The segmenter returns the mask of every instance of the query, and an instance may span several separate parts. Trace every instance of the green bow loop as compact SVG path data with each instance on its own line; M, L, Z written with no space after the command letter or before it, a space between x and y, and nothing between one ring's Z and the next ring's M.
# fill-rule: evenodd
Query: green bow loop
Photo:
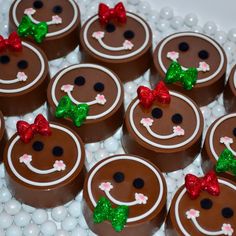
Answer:
M170 65L166 73L165 81L166 83L170 83L181 82L183 85L184 89L189 90L191 90L196 83L198 74L198 72L196 68L188 68L187 70L183 70L181 66L178 62L174 61L170 64Z
M224 172L228 171L233 173L236 177L236 159L235 159L233 154L228 148L224 149L219 158L216 165L216 171L219 172Z
M18 32L19 36L23 37L32 36L37 43L41 43L45 37L48 32L48 26L46 22L41 22L37 24L33 23L29 17L30 16L23 16L23 17L19 26L18 27Z
M75 126L80 127L86 119L87 116L89 111L89 106L86 104L84 104L74 105L71 100L68 96L63 96L60 100L58 105L56 109L55 116L58 118L70 118L73 122Z
M98 202L94 210L93 219L95 224L96 223L101 223L106 220L110 221L112 225L112 226L116 232L120 232L124 227L127 221L128 215L128 206L125 206L123 205L116 208L112 208L112 206L110 202L107 198L103 197L101 197Z

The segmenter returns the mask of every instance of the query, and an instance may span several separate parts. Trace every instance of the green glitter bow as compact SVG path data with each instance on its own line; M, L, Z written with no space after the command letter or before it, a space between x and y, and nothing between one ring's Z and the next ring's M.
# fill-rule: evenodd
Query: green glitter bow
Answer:
M33 23L29 17L30 16L23 16L23 17L19 26L18 27L18 32L19 36L23 37L32 36L37 43L41 43L45 37L48 32L48 26L46 22L41 22L37 24Z
M95 206L93 217L94 223L101 223L106 220L110 221L112 225L112 226L116 232L120 232L124 227L125 223L126 224L128 216L128 206L121 205L116 208L112 208L110 201L106 198L105 197L101 197L98 202L96 208Z
M75 126L80 127L84 121L85 121L88 114L89 108L90 107L86 104L84 104L74 105L68 96L63 96L60 100L58 105L56 109L55 116L58 118L71 118Z
M228 148L224 149L219 158L216 165L216 171L219 172L224 172L228 171L232 172L236 177L236 159L235 159L233 154Z
M174 61L170 64L166 74L165 81L166 83L170 83L181 82L183 85L184 89L189 90L191 90L196 83L198 74L198 72L196 68L188 68L187 70L183 70L181 66L178 62Z

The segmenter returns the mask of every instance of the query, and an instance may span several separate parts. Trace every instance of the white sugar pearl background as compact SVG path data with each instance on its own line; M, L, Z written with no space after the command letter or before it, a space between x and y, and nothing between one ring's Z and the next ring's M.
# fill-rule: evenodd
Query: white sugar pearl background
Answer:
M13 198L11 194L7 189L4 177L4 166L0 164L0 235L18 236L23 235L27 236L44 235L50 235L65 236L69 235L76 236L89 236L94 235L88 228L82 214L81 206L82 192L72 201L63 206L61 206L51 209L38 209L22 204ZM226 52L228 59L228 66L227 75L236 61L236 29L231 29L227 32L224 31L225 27L221 27L218 22L208 21L200 24L201 18L193 12L184 14L176 14L172 7L165 7L158 9L155 2L155 10L149 2L138 0L122 0L128 10L137 13L146 19L149 23L153 31L153 38L154 48L159 41L166 36L174 32L191 30L197 32L201 32L212 37L222 45ZM120 141L122 135L122 131L120 128L113 136L101 142L86 145L86 166L89 169L98 161L110 155L119 154L124 154ZM200 166L200 155L192 164L185 169L166 174L164 174L168 185L168 208L173 195L178 187L183 184L185 174L190 173L201 175L202 173ZM207 106L200 107L205 119L205 127L204 134L211 123L218 117L225 114L221 95L217 100ZM52 76L60 69L64 68L71 64L79 63L80 59L79 48L77 48L65 57L50 62L50 71ZM46 115L46 104L41 107L33 112L20 117L5 117L6 126L9 137L13 135L15 131L15 125L18 120L22 119L32 123L35 117L39 113ZM130 102L136 95L136 90L139 85L151 86L148 81L149 75L149 71L146 74L134 81L125 84L125 106L127 107ZM91 16L95 14L97 10L98 0L77 0L81 10L83 22ZM0 35L7 36L8 12L10 6L11 0L0 0L1 9L0 10ZM107 0L106 3L112 7L118 0ZM162 227L154 236L160 236L164 235Z

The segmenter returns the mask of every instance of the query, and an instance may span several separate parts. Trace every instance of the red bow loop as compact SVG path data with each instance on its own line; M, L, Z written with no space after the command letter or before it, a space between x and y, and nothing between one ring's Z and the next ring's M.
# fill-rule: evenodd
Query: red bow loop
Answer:
M21 51L22 49L22 45L21 40L17 33L16 32L12 32L9 36L8 39L4 39L1 35L0 38L0 51L2 51L8 48L9 49L13 51Z
M191 174L187 174L185 177L185 185L187 192L188 192L191 199L196 199L199 195L201 191L206 191L210 194L214 196L218 196L220 194L220 190L218 180L216 175L214 171L209 171L205 176L200 178L196 176Z
M19 135L21 140L25 143L29 143L30 141L36 133L41 134L39 135L47 136L51 135L51 130L49 124L49 123L42 114L39 114L35 119L33 124L30 124L24 121L18 121L17 124L17 131Z

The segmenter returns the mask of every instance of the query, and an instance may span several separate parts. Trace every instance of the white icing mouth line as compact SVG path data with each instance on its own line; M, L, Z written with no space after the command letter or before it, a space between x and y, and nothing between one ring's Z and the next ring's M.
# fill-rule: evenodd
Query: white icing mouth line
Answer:
M173 129L173 133L168 135L160 135L156 133L153 132L150 127L151 127L153 123L153 119L149 118L142 118L140 122L147 130L149 134L156 138L161 139L169 139L179 136L183 136L185 133L184 129L183 129L179 126L174 126Z
M36 10L32 8L27 8L26 10L25 8L24 14L28 16L32 22L36 24L40 23L40 21L39 21L35 19L34 19L32 15L34 15L36 12ZM52 20L50 21L45 22L48 24L46 25L52 25L56 24L54 25L60 24L62 23L62 19L61 17L57 15L53 15L52 18Z
M44 174L49 174L55 172L61 171L66 169L66 166L62 160L56 160L54 164L53 163L53 168L46 170L40 170L32 166L30 162L32 161L32 156L27 154L22 155L19 159L20 163L24 163L32 172L39 174L46 175Z
M69 97L74 104L78 105L83 103L84 105L84 103L90 106L93 105L97 104L104 105L106 103L106 99L104 95L98 94L96 95L95 100L88 102L80 102L75 99L74 98L72 94L70 93L73 91L74 87L73 85L67 84L68 85L63 85L61 88L62 91L66 92Z
M113 187L113 185L109 182L104 182L99 185L99 187L100 189L105 192L106 196L110 199L109 200L118 205L132 206L136 205L145 204L147 203L148 197L141 193L135 193L135 200L131 202L124 202L117 200L111 196L110 191Z
M101 46L106 49L112 51L130 50L132 50L133 46L134 46L131 41L127 40L124 41L123 46L119 47L112 47L107 45L103 42L102 38L104 38L105 34L103 31L96 31L98 32L94 32L92 35L93 38L97 39Z
M9 80L4 80L0 79L0 84L12 84L20 82L25 82L28 78L28 76L23 72L18 72L16 78L17 79Z
M220 138L220 143L224 144L226 147L227 148L232 152L234 156L236 156L236 152L232 149L230 145L233 143L233 139L229 137L225 136Z
M206 230L200 226L196 219L196 218L200 216L200 212L194 209L190 209L190 210L186 212L186 217L192 221L195 226L199 231L205 235L225 235L232 236L234 231L230 224L226 224L224 223L221 228L221 230L217 231L210 231Z

